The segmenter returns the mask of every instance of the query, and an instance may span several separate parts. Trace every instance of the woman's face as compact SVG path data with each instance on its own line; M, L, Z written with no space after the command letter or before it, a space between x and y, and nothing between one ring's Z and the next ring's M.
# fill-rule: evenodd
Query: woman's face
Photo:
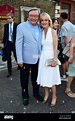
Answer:
M44 29L49 27L50 22L46 17L42 17L41 20L41 25L43 29L44 27Z
M53 28L58 29L58 27L59 25L57 20L55 20L53 24Z

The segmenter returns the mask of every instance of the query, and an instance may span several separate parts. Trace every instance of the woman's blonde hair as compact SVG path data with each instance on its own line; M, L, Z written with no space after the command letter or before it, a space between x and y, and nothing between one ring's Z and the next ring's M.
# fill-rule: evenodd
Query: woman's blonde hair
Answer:
M52 22L51 18L49 14L45 12L42 12L40 15L40 21L39 21L41 25L41 21L43 17L44 17L49 20L50 23L49 24L50 27L52 27Z

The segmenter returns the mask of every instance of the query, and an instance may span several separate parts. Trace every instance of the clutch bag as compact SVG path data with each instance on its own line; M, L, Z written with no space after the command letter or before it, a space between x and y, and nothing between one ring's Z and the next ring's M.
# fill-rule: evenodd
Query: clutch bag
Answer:
M50 66L53 60L54 59L47 59L45 62L45 66ZM57 59L57 65L61 65L61 61L60 63L59 59Z

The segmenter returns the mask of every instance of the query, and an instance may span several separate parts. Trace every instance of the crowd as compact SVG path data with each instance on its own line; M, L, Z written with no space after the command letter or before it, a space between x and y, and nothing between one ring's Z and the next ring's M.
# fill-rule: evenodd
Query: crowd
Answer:
M56 105L57 99L57 91L56 86L60 84L63 77L63 80L67 79L67 83L65 91L66 95L72 98L75 98L75 93L72 92L71 85L72 81L75 76L75 71L74 73L75 67L75 53L74 55L75 49L75 27L68 19L68 14L65 12L61 12L60 15L60 19L52 18L52 20L49 14L45 12L39 13L38 9L34 7L33 8L29 10L28 15L27 21L22 23L18 24L14 22L14 17L11 13L7 14L7 19L8 23L4 25L4 26L3 47L6 53L6 57L8 70L8 74L7 77L10 77L12 74L11 52L12 51L13 51L16 62L17 62L18 68L20 71L20 80L22 92L22 97L24 106L29 104L29 90L28 86L29 82L29 74L31 70L31 80L33 89L33 97L42 102L45 103L48 101L49 97L49 90L51 87L52 93L52 98L50 106L52 107ZM70 55L68 59L63 53L63 51L66 46L70 41ZM41 96L41 94L39 94L39 89L41 85L44 89L44 97ZM45 63L47 59L52 60L50 64L47 67ZM61 63L61 65L58 65L57 63L57 59L59 59Z

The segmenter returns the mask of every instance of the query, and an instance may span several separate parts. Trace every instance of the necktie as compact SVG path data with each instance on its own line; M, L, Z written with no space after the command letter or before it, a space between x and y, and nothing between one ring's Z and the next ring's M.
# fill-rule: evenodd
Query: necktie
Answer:
M10 34L12 42L13 42L13 33L12 28L12 24L10 24Z

